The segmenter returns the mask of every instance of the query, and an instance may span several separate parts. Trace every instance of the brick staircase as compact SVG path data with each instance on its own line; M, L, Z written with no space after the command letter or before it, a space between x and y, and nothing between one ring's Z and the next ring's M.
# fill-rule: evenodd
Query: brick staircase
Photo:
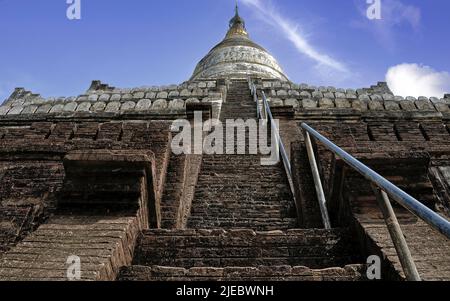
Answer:
M221 120L224 120L228 118L233 119L238 119L240 118L245 119L252 118L256 118L256 105L254 102L250 92L249 86L247 81L233 81L228 90L226 102L222 105Z
M363 266L356 264L359 260L349 229L299 229L294 202L282 163L272 166L262 166L260 155L204 155L189 219L185 230L145 230L138 241L132 266L122 268L118 279L127 281L132 280L156 281L167 280L232 280L362 280ZM229 89L226 102L223 106L221 120L241 118L245 120L256 117L256 106L253 101L246 81L233 81ZM247 132L247 136L254 134Z
M296 227L295 206L292 199L284 172L280 165L274 166L261 166L259 156L231 155L229 156L207 156L203 158L203 164L190 217L188 221L189 228L227 228L250 228L258 230L284 230Z
M274 166L261 166L261 155L248 155L248 142L245 155L203 155L202 169L200 173L194 201L192 206L191 215L188 221L188 227L197 229L232 228L249 228L257 230L284 230L297 227L297 221L295 207L286 176L281 163ZM233 82L228 92L227 101L223 106L221 120L242 118L243 120L256 119L256 107L253 101L246 81ZM250 133L247 129L246 141L250 135L257 135L257 133ZM236 143L237 138L232 137ZM231 135L228 131L225 135Z

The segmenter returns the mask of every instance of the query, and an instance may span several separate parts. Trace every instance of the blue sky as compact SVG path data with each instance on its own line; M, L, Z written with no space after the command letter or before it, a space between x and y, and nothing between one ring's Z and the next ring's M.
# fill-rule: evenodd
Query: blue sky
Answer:
M82 20L71 21L66 18L67 0L0 0L0 101L8 96L15 87L24 87L44 96L69 96L81 94L88 88L91 80L98 79L117 87L131 87L180 83L189 78L196 64L226 33L228 21L233 15L234 0L81 0ZM363 0L241 0L240 9L252 39L263 46L276 57L292 81L299 83L354 88L369 86L388 77L391 86L401 94L434 96L445 91L450 93L450 61L449 56L450 0L381 0L382 20L369 20L365 14L369 5Z

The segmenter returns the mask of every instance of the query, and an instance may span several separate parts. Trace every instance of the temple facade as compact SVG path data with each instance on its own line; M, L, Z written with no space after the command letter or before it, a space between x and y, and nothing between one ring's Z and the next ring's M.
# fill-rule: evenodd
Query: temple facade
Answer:
M403 280L407 278L370 182L318 141L312 141L330 226L326 224L310 159L307 137L301 126L306 124L410 195L435 214L448 221L450 208L450 94L441 99L395 96L384 82L358 90L297 84L289 80L274 57L251 39L237 8L225 38L200 61L190 79L178 85L119 88L95 80L83 95L48 99L23 88L17 88L0 108L0 280L87 280L152 281L193 280L262 281L266 280L323 281L333 280L360 281L372 279L367 272L369 256L380 258L381 280ZM179 153L173 152L173 142L183 129L173 125L175 120L184 120L193 125L196 113L201 112L202 120L257 120L265 110L264 97L270 107L270 112L277 121L282 145L286 155L277 164L261 164L264 155L251 152L248 147L233 154ZM393 200L393 208L421 280L450 280L450 240ZM266 134L244 129L244 138L233 135L231 149L235 150L238 144Z

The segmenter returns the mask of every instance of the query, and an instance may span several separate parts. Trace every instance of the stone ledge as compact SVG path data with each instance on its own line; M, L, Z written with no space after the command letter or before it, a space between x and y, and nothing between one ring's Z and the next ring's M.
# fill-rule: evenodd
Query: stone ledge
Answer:
M126 281L199 281L205 280L226 281L264 281L275 280L279 281L283 280L298 281L360 281L366 279L365 274L366 267L362 265L348 265L343 268L313 269L302 266L269 266L247 267L233 267L217 268L211 267L193 268L187 269L175 267L161 266L137 266L123 267L120 272L117 280Z
M122 113L148 111L155 113L174 115L180 114L176 111L184 111L187 104L194 103L215 103L223 100L226 94L226 88L218 81L206 80L208 81L188 82L179 86L175 85L158 87L145 87L130 89L117 89L101 83L100 81L93 81L89 89L86 94L75 97L64 97L43 99L40 95L31 93L22 88L18 88L4 103L0 108L0 116L10 116L23 115L28 116L36 114L50 114L63 115L69 113L81 112L88 113Z

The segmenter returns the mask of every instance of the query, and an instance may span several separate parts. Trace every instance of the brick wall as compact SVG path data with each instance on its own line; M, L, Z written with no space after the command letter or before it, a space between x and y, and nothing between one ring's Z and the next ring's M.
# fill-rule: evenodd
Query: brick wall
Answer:
M56 207L57 194L61 189L65 175L62 159L69 152L79 150L150 150L155 154L156 168L155 186L156 196L160 200L163 188L170 150L171 135L169 131L169 122L98 122L84 121L70 122L57 120L49 122L26 122L19 125L14 125L10 123L0 125L0 210L9 214L2 215L1 228L1 241L2 251L7 250L39 226L49 216L53 213Z

